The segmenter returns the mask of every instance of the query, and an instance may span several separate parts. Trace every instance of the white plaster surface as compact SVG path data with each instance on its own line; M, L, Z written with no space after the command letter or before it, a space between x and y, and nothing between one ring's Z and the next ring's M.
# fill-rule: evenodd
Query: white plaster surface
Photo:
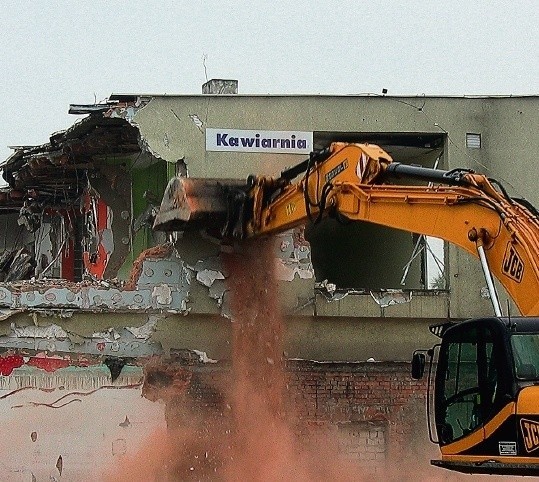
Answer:
M83 397L77 391L56 405L75 400L59 409L42 406L35 406L35 403L51 403L70 392L58 389L48 392L32 389L21 391L0 400L0 425L4 434L9 435L2 438L0 454L0 480L8 482L17 481L35 481L99 481L104 480L104 472L118 466L125 457L133 456L146 442L148 437L156 431L165 429L164 405L148 401L142 397L140 388L123 388L119 389L102 389ZM63 469L61 477L56 467L58 456L62 456ZM0 397L7 395L10 390L0 390ZM32 440L33 431L38 438ZM127 416L129 423L124 423Z

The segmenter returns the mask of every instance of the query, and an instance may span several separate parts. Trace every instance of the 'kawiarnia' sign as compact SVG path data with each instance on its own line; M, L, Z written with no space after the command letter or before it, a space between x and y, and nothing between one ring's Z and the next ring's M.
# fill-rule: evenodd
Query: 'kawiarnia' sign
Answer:
M313 132L285 131L267 131L206 128L206 151L213 151L257 152L280 153L307 154L311 152L313 148Z

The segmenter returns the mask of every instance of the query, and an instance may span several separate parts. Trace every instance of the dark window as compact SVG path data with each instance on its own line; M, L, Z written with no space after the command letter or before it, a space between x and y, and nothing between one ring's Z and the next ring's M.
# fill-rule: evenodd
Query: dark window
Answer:
M455 329L448 333L448 342L442 349L440 361L441 372L437 375L437 401L438 405L437 420L438 435L442 444L449 443L470 433L482 425L494 415L500 387L499 357L493 342L493 337L488 327L479 325L463 325L461 329Z
M539 376L539 334L513 334L511 337L511 344L513 351L516 377L520 379L531 380L536 380Z

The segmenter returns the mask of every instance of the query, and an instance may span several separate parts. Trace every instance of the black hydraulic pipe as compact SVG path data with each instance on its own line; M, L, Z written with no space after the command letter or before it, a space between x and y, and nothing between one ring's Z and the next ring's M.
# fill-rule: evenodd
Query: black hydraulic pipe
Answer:
M282 171L280 177L289 180L293 179L299 175L305 173L308 168L309 164L309 159L307 159L294 166Z
M304 173L312 166L323 161L329 157L331 153L330 148L325 149L311 152L310 157L298 164L287 169L282 171L280 177L289 180L293 179L299 175Z
M392 177L399 178L403 177L416 179L425 181L454 185L464 185L468 183L463 176L473 171L462 169L447 171L438 169L428 168L420 166L404 164L396 162L394 162L388 165L384 174Z

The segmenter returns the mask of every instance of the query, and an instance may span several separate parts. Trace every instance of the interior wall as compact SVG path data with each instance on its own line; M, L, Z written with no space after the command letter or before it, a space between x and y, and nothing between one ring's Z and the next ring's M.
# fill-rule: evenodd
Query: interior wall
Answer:
M427 275L422 269L425 253L420 254L410 264L404 283L401 284L406 266L411 260L417 239L412 233L400 231L369 223L358 222L343 224L334 219L328 219L315 226L307 226L306 237L311 244L313 264L317 281L321 282L325 280L335 284L339 288L370 289L428 289ZM394 134L353 134L324 132L317 135L318 142L328 143L333 139L364 142L372 138L372 143L377 142L392 156L394 161L433 168L438 160L438 168L442 169L444 164L443 148L444 138L436 138L436 147L432 147L423 140L421 134L412 135ZM389 182L400 184L418 184L418 181L398 179ZM443 260L443 251L438 255ZM395 145L397 143L408 145Z
M8 214L3 214L0 218L0 252L2 252L6 249L18 249L24 246L31 246L34 241L34 235L27 230L24 226L19 225L17 221L19 216L19 213L10 213Z
M355 222L344 225L333 219L328 219L316 226L309 226L306 230L306 238L311 244L311 255L317 281L327 280L332 283L336 284L338 288L373 289L391 288L396 289L409 288L407 289L420 288L420 269L421 257L416 258L410 268L405 285L400 285L404 267L410 259L415 242L411 233L399 231L385 227L363 222Z

